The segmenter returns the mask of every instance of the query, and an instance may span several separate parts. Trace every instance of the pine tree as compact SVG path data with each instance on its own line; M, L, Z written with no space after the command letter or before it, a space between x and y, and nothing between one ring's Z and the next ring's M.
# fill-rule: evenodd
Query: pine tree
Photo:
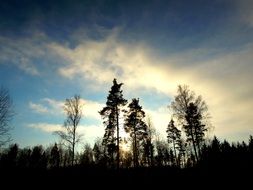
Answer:
M201 123L202 117L201 112L199 112L197 107L194 103L190 103L188 109L187 109L185 118L187 123L184 125L183 126L184 129L187 137L187 140L192 143L195 155L197 162L199 159L200 152L201 146L201 144L204 140L205 131L207 130L205 125Z
M147 138L145 139L144 150L144 154L146 158L148 166L153 166L154 151L153 138L153 137L155 133L155 128L154 128L150 117L148 116L146 120L147 130Z
M181 144L181 131L175 126L174 121L172 118L168 125L166 132L167 132L167 139L169 144L172 144L173 150L174 152L175 160L178 166L179 166L179 162L176 149L179 150L181 145L180 142Z
M135 99L135 97L130 104L128 106L129 109L126 115L125 124L125 131L130 134L131 139L132 137L133 147L133 153L134 167L137 167L139 164L139 158L138 160L139 154L139 146L142 140L144 143L147 136L147 126L143 120L145 116L145 112L142 110L142 106L139 105L139 99Z
M119 168L120 157L119 144L120 139L119 134L119 123L120 107L126 105L128 101L124 99L121 87L123 83L118 84L116 79L113 80L113 85L110 90L107 99L106 106L99 112L102 117L105 121L104 122L105 128L106 126L105 133L103 139L103 143L107 148L107 152L111 159L113 159L113 154L116 149L117 155L117 168ZM115 129L116 131L116 139L115 136Z
M58 148L57 143L55 143L50 152L50 161L49 159L51 166L52 167L56 167L57 169L60 165L60 153Z
M94 157L95 164L98 165L102 166L106 163L103 162L105 162L104 147L102 144L102 139L96 139L96 141L95 141L93 149Z
M186 157L185 159L186 152L186 148L187 144L185 142L181 137L180 140L178 142L178 148L179 152L178 159L179 165L180 167L184 167L185 165L185 161Z

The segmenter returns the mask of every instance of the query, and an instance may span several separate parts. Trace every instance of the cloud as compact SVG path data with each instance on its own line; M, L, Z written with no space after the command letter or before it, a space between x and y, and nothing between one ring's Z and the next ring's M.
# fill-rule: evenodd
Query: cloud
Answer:
M41 114L48 113L49 112L47 108L47 107L44 106L40 104L32 103L34 102L29 102L29 108L36 112Z
M83 140L89 143L94 143L96 139L96 138L100 138L103 137L104 133L104 128L103 126L89 125L81 125L79 128L79 133L83 134L84 136L83 135Z
M84 118L91 118L99 120L101 120L101 117L98 112L106 105L104 104L102 104L98 102L89 100L82 99L82 102L84 106L83 107L83 112Z
M42 33L38 32L26 38L11 38L0 36L0 44L5 44L0 46L0 64L12 64L14 65L21 70L28 74L36 76L40 75L40 73L37 67L34 63L36 59L45 57L46 53L47 53L45 45L47 42L47 37Z
M250 0L244 0L240 1L234 1L234 3L236 7L237 12L239 17L239 21L243 23L249 25L247 26L253 27L253 15L252 11L253 7L253 2Z
M193 91L198 95L202 95L208 104L216 134L225 138L225 133L229 134L232 130L236 134L240 130L252 133L251 124L253 121L251 111L253 104L252 96L253 92L251 83L252 79L253 66L251 62L253 58L253 44L244 45L230 52L218 52L214 49L205 48L188 50L184 52L179 52L173 55L169 56L158 57L151 48L144 44L139 43L133 44L129 44L121 42L117 39L117 34L113 34L100 41L92 40L81 41L75 48L71 48L57 44L51 44L50 48L62 58L66 60L65 64L59 67L58 71L60 75L69 79L76 79L80 78L85 81L90 81L91 86L96 86L99 90L104 90L105 84L110 84L115 76L120 82L124 82L124 92L132 91L131 95L138 96L142 93L143 89L166 95L171 98L176 95L177 85L182 84L188 84ZM164 126L168 121L164 113L153 112L160 127ZM166 107L171 102L167 102Z
M35 103L30 101L29 104L29 108L37 113L41 114L54 115L61 115L65 112L63 112L63 107L64 103L63 101L59 101L52 99L49 98L45 98L41 100L40 103Z
M104 129L102 126L88 125L79 125L77 128L77 133L83 135L82 141L85 142L92 143L94 142L96 138L98 138L102 137L104 133ZM61 124L43 123L33 123L26 125L30 128L36 129L47 133L52 133L56 131L64 131L64 129Z
M56 115L64 115L64 111L63 109L64 105L64 101L52 99L53 98L43 98L40 102L42 103L37 103L29 102L29 108L36 112L37 113L41 114ZM94 101L91 100L81 99L81 103L83 106L83 118L86 118L100 120L101 118L98 112L104 107L104 104Z
M33 124L28 124L29 129L30 128L42 130L42 131L52 133L52 132L62 130L62 125L58 124L41 123L40 123L31 123Z
M43 98L42 101L43 103L44 101L50 111L51 114L57 114L57 115L65 113L63 112L64 102L65 101L61 101L50 98Z
M73 49L56 43L49 45L52 51L59 55L61 58L65 59L66 63L60 67L59 66L58 72L60 75L69 79L79 79L81 78L85 80L91 81L91 85L102 89L105 83L111 83L113 78L115 77L122 81L130 88L137 88L141 87L148 88L153 88L160 91L165 92L171 91L171 88L167 88L176 86L172 83L167 83L168 79L168 74L173 73L173 69L167 73L161 68L157 68L154 63L160 62L159 60L155 59L148 55L149 48L143 44L134 44L130 45L117 41L117 34L113 33L103 40L101 41L88 40L81 42L78 46Z
M171 114L169 110L166 106L151 110L149 109L145 109L146 117L147 118L149 117L151 120L152 124L155 129L157 134L164 139L166 139L166 131L165 133L168 124L171 118Z

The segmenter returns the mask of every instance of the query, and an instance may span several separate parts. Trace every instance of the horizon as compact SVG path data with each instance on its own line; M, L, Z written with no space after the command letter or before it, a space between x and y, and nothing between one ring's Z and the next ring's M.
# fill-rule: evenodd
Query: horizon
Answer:
M45 146L58 142L59 138L51 133L63 125L65 118L62 107L66 98L72 98L76 93L80 95L84 103L84 115L80 124L80 130L84 135L83 141L92 144L97 137L103 137L104 131L103 121L98 112L105 105L107 96L114 78L125 84L122 87L124 97L129 101L133 98L139 98L144 111L150 116L156 129L165 141L166 133L166 128L170 120L171 112L168 107L177 93L177 86L185 84L198 95L202 96L207 103L213 129L210 133L210 137L216 136L220 139L225 139L230 142L243 141L248 142L249 137L253 132L253 113L251 109L253 105L253 90L252 83L253 63L253 15L252 11L253 3L249 1L224 0L220 1L151 1L138 2L132 1L75 1L75 3L65 0L60 3L47 1L40 2L14 1L3 1L0 6L0 70L1 80L0 85L6 87L9 91L14 104L15 115L11 124L14 128L11 133L13 139L12 143L17 143L22 147L32 146L40 144Z

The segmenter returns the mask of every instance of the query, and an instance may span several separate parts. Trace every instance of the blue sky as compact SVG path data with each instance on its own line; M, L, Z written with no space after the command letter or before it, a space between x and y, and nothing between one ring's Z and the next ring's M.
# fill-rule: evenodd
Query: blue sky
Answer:
M177 85L186 84L198 94L202 95L208 105L213 129L210 134L230 141L247 140L250 134L253 134L253 116L252 112L253 100L252 76L253 68L253 15L252 11L253 5L251 1L222 0L206 1L200 0L186 1L150 1L116 1L112 0L94 1L21 1L2 1L0 5L0 68L1 84L9 89L15 105L16 114L11 125L15 126L12 132L13 142L17 142L23 147L39 144L48 145L58 141L57 137L52 135L52 131L57 130L64 123L64 114L62 108L64 100L71 97L75 94L80 94L84 102L84 115L79 132L84 133L83 142L92 143L96 137L102 137L104 130L101 119L98 113L105 103L108 91L111 87L113 78L117 78L119 82L124 82L123 89L125 97L129 100L135 97L139 97L145 111L150 115L157 130L164 138L166 128L171 112L167 107L176 94Z

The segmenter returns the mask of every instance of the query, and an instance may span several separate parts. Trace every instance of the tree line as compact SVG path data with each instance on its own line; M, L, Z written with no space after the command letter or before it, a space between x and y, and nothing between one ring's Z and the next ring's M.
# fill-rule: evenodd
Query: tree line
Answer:
M253 157L253 140L251 135L248 144L244 142L231 144L226 141L220 142L216 136L212 139L207 139L206 134L210 127L208 108L201 96L198 96L185 85L179 85L177 93L173 100L169 106L172 112L171 118L165 132L167 136L166 141L161 139L157 134L150 118L146 116L145 112L140 104L139 98L134 98L129 102L124 98L122 89L123 83L119 83L114 79L106 101L106 106L99 111L105 128L105 132L103 138L98 138L92 147L87 143L81 152L76 152L76 146L81 140L81 136L77 133L77 129L82 117L82 104L80 96L76 95L72 98L66 99L64 107L66 118L62 127L62 130L53 132L61 138L63 143L57 143L45 148L40 145L29 148L21 148L16 144L11 145L7 148L3 149L0 154L0 167L23 168L56 168L74 166L113 168L167 167L182 168L196 167L225 166L237 162L243 162L245 166L250 164ZM0 137L3 144L9 142L10 138L8 131L9 122L13 114L10 98L7 90L1 90L0 97L0 109L1 121L0 129L5 132ZM130 136L124 138L120 136L120 127ZM128 148L124 149L125 144Z
M243 168L252 167L253 153L253 137L250 135L248 143L243 142L231 143L225 140L221 142L217 137L213 138L208 145L204 144L200 152L199 162L195 166L195 159L193 154L189 155L189 157L184 157L176 156L173 149L169 147L167 141L156 141L154 147L154 152L156 152L152 160L152 165L148 165L147 158L143 157L143 155L139 157L139 164L143 167L178 167L178 164L184 165L184 168L199 167L212 169L213 168L232 168L239 167ZM1 151L0 158L0 168L14 168L27 169L29 168L36 169L63 168L72 166L72 156L71 151L56 143L47 147L40 145L28 148L20 148L16 143ZM97 140L92 148L89 144L85 145L83 151L75 155L74 165L77 167L81 167L108 168L108 159L101 140ZM134 162L133 156L128 152L121 152L120 162L122 168L128 168L133 167L132 162Z

